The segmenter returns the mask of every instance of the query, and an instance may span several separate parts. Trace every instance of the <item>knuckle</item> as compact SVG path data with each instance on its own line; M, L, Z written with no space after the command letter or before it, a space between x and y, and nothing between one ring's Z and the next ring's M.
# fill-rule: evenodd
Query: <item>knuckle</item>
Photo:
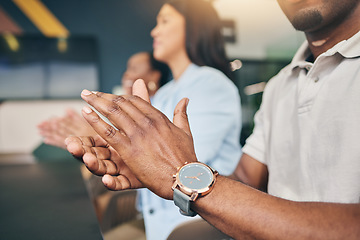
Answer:
M160 131L160 129L163 129L163 126L168 125L167 122L167 117L163 114L160 112L147 116L144 117L143 120L144 127L143 128L144 131L151 130Z
M167 118L164 114L160 113L159 114L159 119L163 120L161 121L166 121L167 119Z
M115 136L116 132L116 131L112 126L108 126L105 131L105 133L104 133L106 137L111 138Z
M121 96L117 96L111 101L114 103L121 103L125 102L125 98Z
M154 117L158 120L153 122L155 123L153 123L154 125L158 122L162 124L158 125L160 126L167 122L168 118L162 113L160 112L158 112L154 114Z
M92 123L97 123L101 120L100 119L98 115L93 115L89 117L88 120L89 121Z
M144 122L147 128L148 127L150 128L155 127L155 121L152 119L148 117L144 117Z
M178 109L174 112L174 116L179 115L183 118L187 118L188 116L186 111L182 111Z
M114 176L118 175L119 170L117 166L114 162L110 161L104 161L104 167L107 171L107 173Z
M95 94L97 97L101 97L105 94L102 92L95 92Z
M186 112L182 111L181 110L180 115L182 118L188 118L188 116Z
M116 104L112 104L108 107L107 111L111 114L115 114L121 112L121 111L120 107Z
M89 141L91 146L96 146L96 143L94 138L92 137L88 137Z
M130 95L132 96L128 96L128 100L132 102L137 100L141 98L135 95Z

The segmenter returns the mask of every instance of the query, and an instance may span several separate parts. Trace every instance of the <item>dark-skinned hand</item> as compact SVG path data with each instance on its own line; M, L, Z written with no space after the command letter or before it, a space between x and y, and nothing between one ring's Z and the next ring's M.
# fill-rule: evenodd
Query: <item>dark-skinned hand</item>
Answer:
M102 119L90 107L84 107L82 115L100 136L94 137L70 137L66 141L68 151L78 158L82 159L89 170L95 174L104 176L103 181L106 187L113 190L146 187L161 197L172 200L172 192L173 176L179 168L187 162L197 162L186 112L186 107L189 99L182 99L177 105L174 111L173 124L163 113L151 106L145 85L142 80L137 80L133 87L133 96L120 96L98 92L94 93L87 90L82 91L82 98L110 121L116 128L108 124Z

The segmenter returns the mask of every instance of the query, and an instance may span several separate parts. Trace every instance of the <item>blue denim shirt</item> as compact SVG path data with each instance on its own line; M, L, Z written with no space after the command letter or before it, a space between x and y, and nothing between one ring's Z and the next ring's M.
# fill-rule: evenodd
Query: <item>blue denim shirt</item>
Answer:
M241 156L241 147L239 143L241 127L241 108L238 90L234 84L221 72L213 68L191 64L177 81L173 80L160 88L152 100L152 104L166 115L171 121L173 118L173 112L176 105L182 98L186 97L190 99L187 111L190 125L194 141L195 149L198 160L207 164L217 170L220 174L225 175L231 174L235 168ZM144 217L147 240L165 240L175 227L179 224L193 219L180 214L178 209L172 201L162 199L146 189L141 189L139 193L139 203Z

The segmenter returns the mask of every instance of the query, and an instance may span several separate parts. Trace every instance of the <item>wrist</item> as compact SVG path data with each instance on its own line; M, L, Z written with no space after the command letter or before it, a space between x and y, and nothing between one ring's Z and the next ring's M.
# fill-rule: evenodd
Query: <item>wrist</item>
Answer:
M197 162L187 163L178 170L174 176L174 183L172 187L173 191L174 201L175 205L180 208L180 212L184 215L190 216L194 216L197 214L192 209L192 205L198 199L203 197L209 194L212 190L216 182L217 175L218 175L217 171L203 163Z
M192 203L192 209L198 213L202 215L209 212L210 211L216 211L214 208L213 203L217 202L216 203L217 204L222 205L222 203L217 201L216 196L221 195L221 193L219 193L224 191L222 184L223 186L224 179L227 179L227 177L221 175L217 175L216 183L213 187L212 191L210 192L206 195L200 198L196 201Z

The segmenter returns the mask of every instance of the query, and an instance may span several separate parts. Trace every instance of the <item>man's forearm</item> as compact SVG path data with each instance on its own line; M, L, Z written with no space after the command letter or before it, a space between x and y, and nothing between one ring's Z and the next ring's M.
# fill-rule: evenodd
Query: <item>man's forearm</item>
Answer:
M311 202L296 202L286 200L272 196L220 175L216 184L212 192L208 195L196 201L194 208L200 215L210 223L225 233L237 239L275 239L360 239L360 204L342 204Z

